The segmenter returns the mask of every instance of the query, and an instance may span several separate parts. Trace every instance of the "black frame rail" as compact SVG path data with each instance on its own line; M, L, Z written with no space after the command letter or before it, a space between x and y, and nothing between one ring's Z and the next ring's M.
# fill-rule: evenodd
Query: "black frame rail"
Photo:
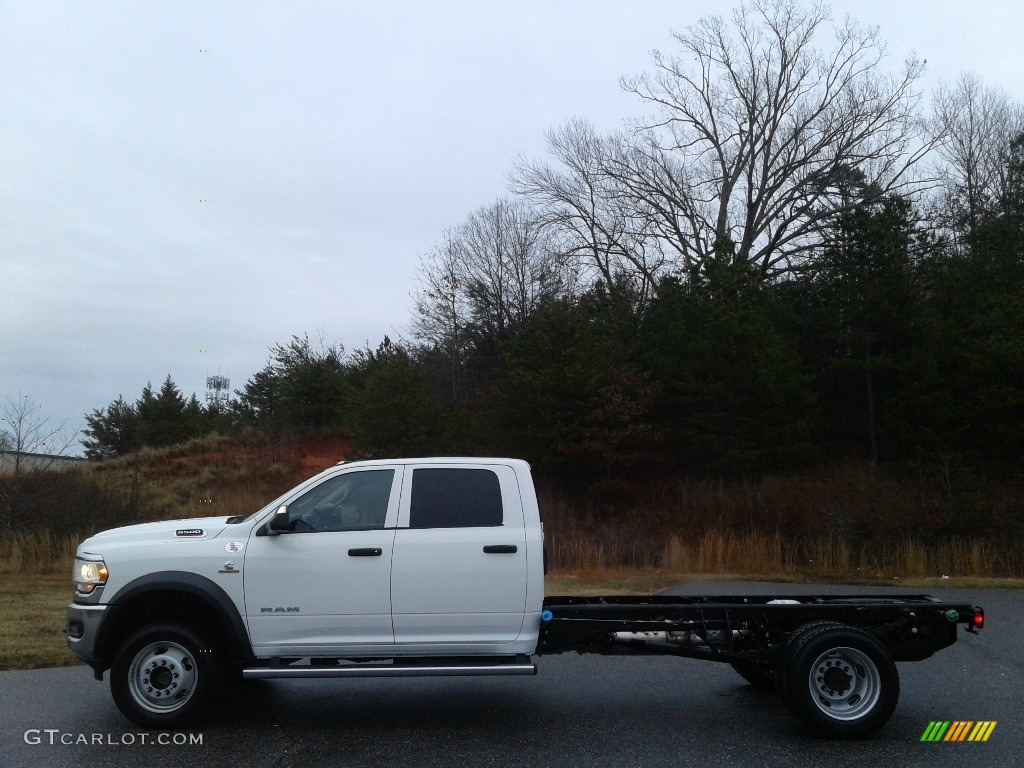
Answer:
M982 609L967 603L942 601L927 595L865 595L668 596L546 597L537 654L547 654L574 651L582 653L655 653L726 662L774 660L792 632L814 622L836 622L861 629L881 641L896 661L919 661L954 643L958 624L973 633L985 624Z

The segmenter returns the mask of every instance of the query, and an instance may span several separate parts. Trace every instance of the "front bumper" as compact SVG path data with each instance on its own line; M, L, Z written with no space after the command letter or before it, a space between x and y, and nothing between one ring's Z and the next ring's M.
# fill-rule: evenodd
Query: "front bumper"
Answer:
M109 614L108 605L86 605L73 603L68 606L65 622L65 633L67 637L67 646L80 660L100 671L106 668L105 661L99 654L98 643L99 631L104 620Z

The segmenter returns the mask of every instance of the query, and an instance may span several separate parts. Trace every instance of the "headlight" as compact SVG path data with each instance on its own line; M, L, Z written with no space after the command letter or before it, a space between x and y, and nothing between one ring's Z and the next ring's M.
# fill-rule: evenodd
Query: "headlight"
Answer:
M101 586L106 583L108 575L107 567L103 561L89 561L76 558L73 568L72 577L76 591L82 594L88 594L94 591L97 586Z

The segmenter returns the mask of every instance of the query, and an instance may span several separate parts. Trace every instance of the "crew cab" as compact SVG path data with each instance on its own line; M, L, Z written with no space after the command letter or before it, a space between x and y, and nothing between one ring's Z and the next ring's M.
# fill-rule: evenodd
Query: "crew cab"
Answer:
M899 685L895 662L923 659L956 641L959 624L974 633L984 625L984 611L972 605L941 602L927 596L675 597L544 597L544 533L529 466L522 460L494 458L431 458L353 462L326 470L249 515L147 523L101 532L80 543L73 570L74 595L66 617L67 645L100 679L109 669L112 698L125 716L143 727L174 728L196 721L215 698L225 674L250 678L535 674L534 655L568 651L676 655L729 663L752 684L777 690L792 711L822 733L862 737L884 724L895 708Z

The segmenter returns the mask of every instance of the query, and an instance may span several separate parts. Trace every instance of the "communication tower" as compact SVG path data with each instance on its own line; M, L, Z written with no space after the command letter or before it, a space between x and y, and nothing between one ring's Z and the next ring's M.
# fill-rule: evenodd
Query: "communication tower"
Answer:
M206 401L209 406L223 407L227 404L230 398L230 382L227 377L221 376L218 372L218 375L207 377L206 394Z

